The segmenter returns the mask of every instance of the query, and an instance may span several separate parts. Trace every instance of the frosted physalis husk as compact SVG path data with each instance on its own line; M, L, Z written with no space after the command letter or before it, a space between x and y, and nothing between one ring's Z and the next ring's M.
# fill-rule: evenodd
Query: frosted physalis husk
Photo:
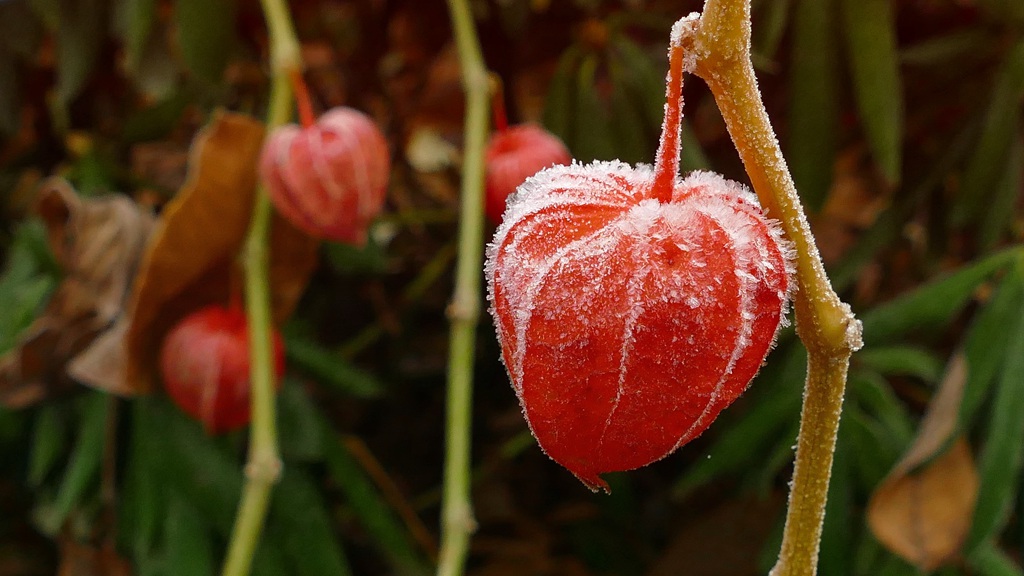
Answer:
M387 140L368 116L352 108L337 107L322 115L314 125L302 128L295 125L286 125L272 132L265 142L260 161L260 174L275 208L293 224L312 236L350 243L364 244L370 223L383 208L390 170L390 163Z
M740 185L707 171L677 178L683 56L676 40L670 53L669 94L661 143L655 166L606 161L549 168L528 179L509 200L505 215L487 252L488 294L505 364L528 423L544 451L593 489L607 487L599 474L632 469L660 459L705 430L718 414L745 390L770 349L785 312L790 275L788 252L777 225L764 216L753 194Z

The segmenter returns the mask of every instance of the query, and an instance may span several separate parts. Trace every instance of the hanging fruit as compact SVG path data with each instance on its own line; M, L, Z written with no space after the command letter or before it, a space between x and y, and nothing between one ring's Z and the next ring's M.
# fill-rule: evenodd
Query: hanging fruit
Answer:
M654 167L605 161L546 169L526 182L511 198L504 219L488 249L486 270L493 313L505 365L532 431L545 452L594 490L608 487L599 474L636 468L657 460L701 434L725 407L743 393L768 353L784 316L789 286L788 249L777 224L764 216L755 196L739 184L705 171L678 178L682 105L683 52L677 41L673 41L662 135Z
M387 142L375 123L363 113L349 107L338 107L327 112L314 122L307 118L305 127L291 124L278 128L267 139L261 155L260 174L275 208L294 225L314 237L359 245L365 244L369 225L383 208L390 170L390 160Z
M485 213L492 223L497 224L501 222L508 197L528 178L541 170L552 166L570 164L572 156L559 138L537 125L525 124L509 127L506 123L503 106L495 106L496 131L490 138L485 153L486 168L485 183Z
M250 351L247 320L243 311L238 307L207 306L187 315L168 333L161 347L160 366L166 392L183 411L203 424L209 434L219 434L245 426L250 421ZM278 384L284 369L284 347L280 335L273 331L273 361Z

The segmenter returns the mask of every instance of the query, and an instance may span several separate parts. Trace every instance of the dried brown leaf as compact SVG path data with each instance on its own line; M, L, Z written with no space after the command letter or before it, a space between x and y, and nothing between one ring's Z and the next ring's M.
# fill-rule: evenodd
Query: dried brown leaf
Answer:
M240 294L242 278L238 259L249 224L255 196L257 162L264 131L262 124L248 116L220 111L196 138L190 153L188 178L176 197L167 204L143 258L130 306L132 322L126 329L123 380L139 391L150 391L156 379L156 364L160 343L165 333L187 313L210 303L225 304ZM317 261L317 241L306 236L275 215L272 226L270 276L274 318L280 322L290 314L302 293Z
M979 479L968 443L962 437L951 440L956 430L966 377L966 362L962 352L958 352L951 360L938 391L931 401L913 443L887 477L876 489L869 502L867 513L868 523L875 537L889 549L923 570L930 571L940 566L958 553L970 528L979 487Z
M948 444L957 429L962 399L967 377L967 366L966 359L962 351L958 351L951 358L937 392L931 399L912 444L890 474L902 474L923 464L941 452Z
M125 196L113 195L92 199L81 199L65 180L52 179L43 183L39 191L36 208L47 228L50 246L63 270L63 279L43 312L26 331L15 348L0 358L0 404L14 408L27 406L42 399L52 392L72 386L74 376L66 371L67 364L91 344L95 338L122 318L124 305L142 249L152 226L152 217Z
M877 539L895 553L924 571L934 570L955 556L959 551L969 531L979 486L978 476L968 443L961 438L955 441L946 452L916 471L887 478L877 489L870 500L867 514L869 526Z

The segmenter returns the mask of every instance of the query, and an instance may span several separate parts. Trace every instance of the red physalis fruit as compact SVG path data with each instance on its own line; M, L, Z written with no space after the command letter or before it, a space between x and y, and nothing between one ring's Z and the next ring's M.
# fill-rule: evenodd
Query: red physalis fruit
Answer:
M260 164L260 174L276 209L294 225L314 237L361 245L365 243L369 225L382 209L390 171L390 161L387 143L382 133L368 116L352 108L340 107L330 110L310 126L286 125L272 132L263 147Z
M744 391L768 353L785 312L789 282L787 248L777 224L764 216L754 195L736 183L703 171L678 179L682 76L682 49L673 40L665 121L655 167L604 162L547 169L526 181L510 199L504 219L488 249L486 269L491 304L505 364L531 430L546 453L593 489L608 488L599 474L636 468L658 460L702 433L720 412Z
M530 124L525 124L499 130L491 138L486 149L486 173L485 184L486 196L485 211L488 218L495 224L500 223L506 207L506 200L526 179L541 170L552 166L570 164L572 157L568 150L558 137L538 126Z
M250 358L247 322L243 310L209 305L188 315L169 332L163 342L160 357L160 366L166 391L173 401L185 412L202 423L209 434L218 434L242 427L250 421ZM278 384L284 369L284 349L281 337L275 329L273 333L273 361Z

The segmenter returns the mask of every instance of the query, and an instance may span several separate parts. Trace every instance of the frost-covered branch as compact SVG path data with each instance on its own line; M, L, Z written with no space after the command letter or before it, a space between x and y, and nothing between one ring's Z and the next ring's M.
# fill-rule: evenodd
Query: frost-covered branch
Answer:
M682 43L688 55L686 61L689 70L704 79L712 91L759 200L769 216L778 219L794 247L797 288L794 305L798 334L808 350L808 371L794 473L782 549L772 576L809 576L815 574L827 492L850 355L861 346L861 326L830 285L793 182L761 99L750 57L750 0L706 0L703 13L685 18L676 27L673 42Z
M463 573L470 535L475 528L470 497L470 457L472 381L476 327L481 307L481 286L480 271L483 260L483 220L484 150L487 140L490 90L487 72L479 45L469 4L464 0L448 0L466 96L465 141L463 156L460 222L454 296L448 310L451 327L448 373L446 439L446 453L438 576L459 576Z

